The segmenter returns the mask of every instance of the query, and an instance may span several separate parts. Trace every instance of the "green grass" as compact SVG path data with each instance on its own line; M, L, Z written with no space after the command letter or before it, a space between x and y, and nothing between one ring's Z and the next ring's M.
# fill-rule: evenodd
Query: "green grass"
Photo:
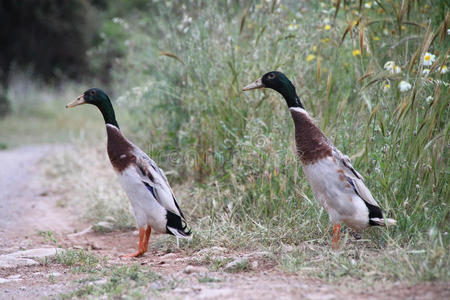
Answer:
M89 252L84 250L70 249L66 249L57 252L53 259L55 262L68 267L74 272L83 273L94 273L102 268L102 265L105 261L93 254Z
M71 292L58 295L59 299L87 298L86 297L94 298L101 297L106 295L111 298L120 297L130 299L140 299L149 295L157 296L159 292L167 290L176 286L176 282L162 278L159 274L147 268L136 265L112 266L105 265L101 270L95 270L92 275L76 281L78 288ZM72 262L73 253L65 254L62 259L58 259L58 262L67 265L72 266ZM82 252L78 251L76 255L82 254L81 261L86 261Z
M71 292L58 295L59 299L66 299L107 296L113 298L118 297L134 299L139 299L150 295L157 296L160 292L172 289L176 287L178 283L176 280L164 278L159 274L146 267L135 264L131 265L112 265L108 263L106 259L98 256L89 251L73 249L60 250L52 259L51 263L67 266L74 273L78 273L89 274L74 282L75 289Z
M329 3L288 1L276 2L226 2L202 1L182 6L177 0L154 4L148 10L130 11L112 26L122 26L127 36L127 52L113 66L114 90L120 110L116 116L125 134L151 156L166 172L194 232L192 242L181 242L181 247L192 252L211 246L221 246L236 250L263 249L273 252L281 270L300 273L334 282L343 279L361 280L370 285L381 280L392 282L402 281L449 280L449 165L448 158L449 110L448 87L449 73L441 74L437 68L448 62L449 38L442 24L448 16L448 3L428 1L384 1L367 8L356 1L342 3L334 21L335 9ZM396 227L368 229L359 243L346 235L339 251L330 250L332 228L327 215L314 198L294 152L294 126L283 99L276 92L265 90L242 93L241 88L268 71L282 70L293 81L306 108L316 120L317 124L342 152L349 155L387 216L397 219ZM134 222L128 208L127 200L109 169L102 137L94 142L75 134L76 148L49 161L47 174L57 186L71 192L66 201L80 204L87 219L98 221L112 216L119 228L130 228ZM100 115L91 108L69 114L83 119L88 113L96 123L88 124L79 121L78 128L99 126L102 131ZM163 237L152 243L151 247L176 248L176 240ZM426 51L436 55L435 63L428 68L419 62ZM391 74L382 67L389 60L401 67L401 73ZM106 32L104 45L95 50L100 53L117 37ZM400 92L398 86L403 79L413 85L410 91ZM79 180L72 188L61 184L74 176ZM226 262L217 260L218 269ZM14 115L9 121L20 123ZM49 122L44 117L36 122ZM431 73L422 75L426 67Z

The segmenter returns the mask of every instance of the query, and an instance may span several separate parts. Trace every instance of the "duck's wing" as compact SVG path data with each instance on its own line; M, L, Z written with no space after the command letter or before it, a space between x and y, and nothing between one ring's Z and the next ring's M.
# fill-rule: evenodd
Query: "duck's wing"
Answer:
M183 218L184 220L184 216L177 202L173 192L164 173L150 157L137 147L134 150L136 158L136 164L138 172L142 182L153 195L158 203L162 206L167 210Z
M341 153L337 148L333 146L332 155L336 159L339 166L339 170L342 170L347 178L347 180L359 197L367 203L365 204L369 204L378 208L379 208L379 205L372 195L368 188L365 185L363 177L355 170L350 161L349 157Z

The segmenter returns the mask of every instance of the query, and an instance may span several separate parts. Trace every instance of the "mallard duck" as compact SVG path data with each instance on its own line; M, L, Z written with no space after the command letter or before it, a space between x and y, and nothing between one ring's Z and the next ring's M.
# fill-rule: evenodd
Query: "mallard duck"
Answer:
M328 213L333 225L333 249L338 247L340 228L342 222L355 231L355 237L361 231L369 226L379 226L392 225L397 222L390 218L385 219L379 205L366 186L363 178L353 167L348 157L344 155L337 149L317 126L304 108L291 81L281 72L273 71L265 74L259 79L243 88L244 91L262 88L270 88L280 93L284 98L289 108L295 127L295 136L297 153L300 158L304 173L310 184L315 197Z
M66 109L85 104L91 104L96 106L102 114L105 122L107 135L107 152L112 165L119 178L120 183L129 198L139 231L139 241L137 253L122 255L122 257L138 257L147 251L151 231L170 234L182 238L189 238L191 232L187 228L185 219L172 190L164 173L151 158L139 148L123 136L115 117L115 113L110 100L105 92L97 88L90 88L74 101L66 105Z

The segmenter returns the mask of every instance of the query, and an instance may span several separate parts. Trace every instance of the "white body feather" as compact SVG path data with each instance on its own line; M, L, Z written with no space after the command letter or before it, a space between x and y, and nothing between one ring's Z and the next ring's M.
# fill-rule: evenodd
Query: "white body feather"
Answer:
M119 175L118 173L119 181L126 193L130 201L133 212L135 216L138 228L145 228L149 224L154 232L162 233L166 233L166 225L167 221L166 216L166 210L156 200L142 182L142 180L138 173L135 166L132 165L127 168Z
M339 175L339 166L331 157L327 157L313 164L309 164L303 165L303 171L309 182L313 192L318 201L327 211L332 222L336 224L343 222L352 228L359 231L367 227L369 222L368 216L369 212L367 207L361 198L355 192L351 186L345 181L340 180Z

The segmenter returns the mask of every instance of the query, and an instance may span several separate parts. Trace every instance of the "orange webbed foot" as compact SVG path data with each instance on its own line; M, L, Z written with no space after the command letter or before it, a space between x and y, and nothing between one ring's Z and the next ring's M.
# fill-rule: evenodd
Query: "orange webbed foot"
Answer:
M341 225L339 224L335 224L333 228L333 238L332 249L336 249L335 250L339 248L339 241L340 229Z
M138 250L136 253L121 255L120 258L134 257L138 257L143 255L147 250L148 244L148 237L146 240L146 229L144 228L140 228L139 231L139 239ZM147 247L146 246L147 243Z

